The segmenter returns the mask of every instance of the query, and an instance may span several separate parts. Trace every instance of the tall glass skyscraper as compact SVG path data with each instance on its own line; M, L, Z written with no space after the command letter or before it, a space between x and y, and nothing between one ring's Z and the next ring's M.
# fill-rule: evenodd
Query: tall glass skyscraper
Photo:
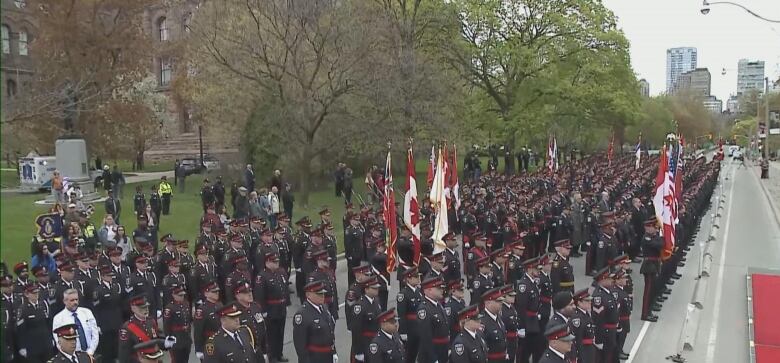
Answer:
M666 87L667 93L674 93L677 86L678 79L681 74L696 69L697 67L697 49L694 47L679 47L667 49L667 55L666 60L667 64L666 79Z

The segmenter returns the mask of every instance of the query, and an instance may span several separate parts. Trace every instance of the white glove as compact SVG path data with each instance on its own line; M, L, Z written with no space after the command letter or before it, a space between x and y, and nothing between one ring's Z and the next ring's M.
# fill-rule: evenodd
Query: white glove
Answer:
M595 344L594 342L594 345L597 349L602 350L603 350L603 343L601 344Z
M358 361L363 362L365 359L364 354L356 354L355 356L355 360Z
M196 353L195 352L197 359L202 360L204 359L204 354L201 352L197 352Z
M408 335L406 334L400 334L400 337L402 341L406 342L408 339Z
M164 342L164 347L167 349L171 349L169 348L173 347L176 342L176 337L172 336L166 336Z
M263 362L268 362L268 356L267 354L263 354Z
M526 334L526 330L524 329L519 329L518 332L518 336L521 338L525 338Z
M27 356L27 350L24 348L23 348L19 350L19 353L21 356L26 358Z
M624 330L621 328L616 330L618 331L616 332L620 333Z
M333 363L338 363L338 361L339 359L337 354L333 354Z
M161 318L162 314L162 311L161 310L157 310L156 313L157 319Z

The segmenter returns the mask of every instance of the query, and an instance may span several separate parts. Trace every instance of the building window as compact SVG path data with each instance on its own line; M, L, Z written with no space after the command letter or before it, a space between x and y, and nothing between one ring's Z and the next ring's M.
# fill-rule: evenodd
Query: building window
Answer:
M2 53L5 54L10 54L10 28L6 25L2 25Z
M18 50L20 55L24 55L24 56L28 55L28 35L26 31L20 31L19 34L18 44L19 48Z
M18 8L22 8L26 7L26 1L24 0L15 0L14 3Z
M172 74L172 64L170 58L160 58L160 85L165 86L169 85L171 80Z
M158 21L157 23L159 31L159 40L162 41L168 41L169 39L169 28L167 22L167 18L165 17L161 17Z
M6 83L6 91L7 97L12 98L16 96L17 92L17 86L15 81L13 80L7 80Z
M189 33L192 19L192 13L188 13L184 16L183 21L183 28L184 32Z

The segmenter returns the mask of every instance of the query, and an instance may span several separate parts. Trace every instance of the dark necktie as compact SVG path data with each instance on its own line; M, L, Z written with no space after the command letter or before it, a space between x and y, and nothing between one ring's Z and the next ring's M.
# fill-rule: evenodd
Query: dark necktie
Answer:
M71 362L74 363L79 363L77 358L75 354L75 351L74 354L71 358Z
M74 319L74 322L77 327L78 335L81 351L87 351L88 346L87 341L86 335L82 324L79 318L78 317L76 312L73 312L72 315Z
M235 333L234 334L234 338L239 345L240 345L243 350L244 346L239 336L238 332L237 332Z

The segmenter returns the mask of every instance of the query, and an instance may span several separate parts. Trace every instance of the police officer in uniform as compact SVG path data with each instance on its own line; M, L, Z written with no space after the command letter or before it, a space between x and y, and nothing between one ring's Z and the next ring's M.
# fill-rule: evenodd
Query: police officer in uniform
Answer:
M560 324L552 325L544 332L549 344L539 363L566 363L571 361L570 357L569 357L574 343L575 337L570 333L568 325L564 323L565 324Z
M180 261L177 259L172 259L167 261L168 269L168 274L162 279L162 291L163 295L162 306L166 306L172 302L172 291L174 286L180 287L186 289L187 287L187 279L185 275L180 272Z
M136 344L159 338L158 329L156 321L149 317L150 304L145 293L142 292L130 298L130 303L132 315L129 321L125 322L119 330L119 351L118 358L120 363L138 363L137 357L133 352L133 348ZM176 338L170 337L166 337L165 342L165 348L168 349L173 346Z
M101 334L106 337L115 337L123 322L123 291L121 285L116 280L113 268L109 265L103 265L100 270L100 282L95 289L95 299L93 311L97 324L101 331ZM118 340L113 338L107 339L100 339L96 352L101 355L101 358L112 363L117 357L118 349L117 344Z
M134 258L136 269L130 279L130 284L131 294L134 295L144 293L149 304L149 309L153 315L152 318L158 317L157 313L159 304L158 303L159 297L157 287L157 278L154 272L148 272L148 261L147 257L143 255L139 255ZM129 353L132 346L128 346L127 352Z
M27 283L24 288L24 301L18 309L15 315L16 319L16 323L17 347L19 355L27 362L44 362L50 358L52 350L50 330L48 321L50 314L48 303L39 299L39 289L37 285L32 283Z
M378 297L381 284L375 276L368 279L364 282L364 293L360 300L353 306L352 315L352 346L351 350L353 359L360 362L365 362L365 355L369 344L376 335L379 328L377 317L382 312Z
M397 333L399 324L395 309L394 308L379 314L376 319L379 324L379 331L376 336L369 345L366 353L367 363L401 363L406 362L405 357L404 346L400 338Z
M42 265L35 266L31 271L36 278L36 284L39 289L39 298L43 301L47 302L50 308L54 304L56 300L56 296L54 294L55 290L55 286L49 282L50 278L50 273L46 267Z
M612 363L616 357L617 337L617 331L619 320L619 305L611 290L614 285L614 274L610 273L609 269L605 268L598 272L595 277L598 287L593 291L592 310L594 323L596 327L595 341L594 345L597 347L597 361L608 363Z
M543 331L547 325L552 311L553 285L550 275L553 264L553 260L550 254L545 254L539 257L540 272L537 283L540 293L540 305L539 309L540 315L540 327Z
M404 285L398 294L396 299L398 315L400 320L398 332L401 340L405 343L405 356L407 362L416 362L420 342L418 337L416 324L417 320L417 309L423 298L420 289L420 278L419 273L416 267L412 266L403 272L402 277Z
M327 251L323 249L312 256L312 258L316 263L316 269L307 276L308 282L318 281L322 281L325 285L328 291L325 297L325 303L331 314L334 319L338 319L338 294L336 281L334 272L330 270L329 256Z
M355 280L355 276L351 272L353 268L359 266L361 262L365 259L365 248L363 242L365 230L359 220L360 214L353 213L348 215L349 225L345 230L345 239L344 243L345 249L345 254L347 259L347 263L350 273L348 273L348 282L351 286Z
M74 324L70 324L57 327L55 327L53 333L57 336L58 342L58 352L55 357L48 361L50 363L93 363L94 359L88 353L80 351L76 351L78 334L77 331L77 326Z
M422 283L422 287L424 296L423 301L418 307L417 315L418 321L418 331L421 344L418 359L420 363L446 362L450 345L449 338L449 324L444 308L439 302L443 297L444 283L442 277L426 279Z
M642 304L642 320L654 322L658 320L657 316L653 314L651 308L659 294L660 289L657 286L657 277L660 271L661 263L661 253L663 246L663 238L658 235L657 217L653 216L644 223L645 234L641 243L644 258L640 268L640 272L644 277L644 290Z
M572 245L569 239L565 239L554 242L556 254L553 260L550 276L552 283L552 288L554 293L562 291L574 292L574 279L573 268L569 262L569 256L572 249Z
M384 311L387 307L387 303L389 295L390 281L390 274L387 270L387 258L385 240L379 240L375 246L375 252L370 261L375 276L377 277L378 281L381 285L379 291L379 300L380 306Z
M457 246L457 242L455 234L449 231L443 238L446 244L446 248L444 251L444 263L445 267L444 272L444 276L445 282L457 281L461 280L461 264L460 257L456 251ZM456 310L453 314L457 314Z
M519 346L519 363L528 363L530 356L534 357L533 361L540 359L545 344L540 324L540 315L539 311L540 303L540 293L535 281L539 276L539 258L532 258L523 262L526 273L517 284L517 293L515 305L517 311L520 318L519 330L518 335L520 339Z
M506 362L508 358L506 334L506 328L500 316L504 299L502 287L498 287L487 291L480 297L484 306L481 322L484 328L483 329L484 338L488 348L488 362L497 363Z
M355 276L356 281L351 284L345 296L345 302L344 307L347 324L347 328L349 331L351 324L351 316L352 306L363 296L363 282L366 280L372 275L371 266L365 263L362 263L358 266L352 268L352 272Z
M54 295L57 303L50 307L52 312L57 312L62 311L65 307L62 299L64 291L70 289L76 289L79 295L79 301L84 300L84 292L82 284L73 278L75 277L74 267L70 261L65 262L59 266L60 278L54 283L55 287L55 291ZM5 305L6 303L7 305L6 296L3 296Z
M445 311L449 320L450 330L450 338L453 339L460 333L460 326L458 318L458 312L462 310L467 306L465 302L465 293L462 280L457 280L448 282L447 287L448 296L445 299L444 303Z
M273 360L280 362L288 362L288 359L282 355L284 332L286 322L287 308L290 304L288 296L287 282L285 273L280 267L280 260L278 255L271 252L265 256L265 268L256 276L254 292L256 301L260 304L263 314L267 321L269 357Z
M11 303L6 300L6 296L3 296L0 305L0 328L2 329L0 332L0 356L3 362L10 362L14 356L14 351L13 347L14 343L12 338L16 335L12 332L16 324L12 316L16 313L12 309ZM2 275L0 278L0 285L4 289L12 290L13 280L9 275Z
M185 299L186 293L186 286L180 285L173 285L171 288L171 296L172 300L165 308L163 314L163 321L165 334L176 338L175 344L170 349L173 363L188 362L190 352L192 345L191 333L192 323L192 317L189 302Z
M315 281L307 284L304 288L305 294L305 303L295 314L293 320L293 339L298 361L302 363L333 363L338 359L335 348L335 321L331 316L329 310L323 306L327 289L321 281Z
M589 294L587 288L576 291L573 297L576 307L570 320L571 333L575 335L575 349L577 353L578 362L583 363L594 363L596 358L594 345L595 327L591 315L591 304L592 298Z
M523 264L523 254L525 247L521 241L516 241L509 244L508 247L511 252L507 262L507 279L506 283L515 286L524 275Z
M254 301L253 291L249 282L242 282L234 288L235 298L235 305L236 309L241 310L240 323L249 328L254 338L254 344L253 351L256 352L258 362L267 360L268 349L267 342L267 326L264 319L262 310L258 303Z
M631 329L630 317L633 307L633 295L628 292L626 288L628 280L627 277L627 273L623 270L617 270L615 273L615 286L612 291L617 293L617 299L619 306L619 324L617 332L617 354L620 360L625 360L629 358L629 355L623 350L627 336Z
M474 236L475 246L471 248L466 252L466 256L464 264L464 270L469 286L472 286L472 280L479 274L477 261L485 257L488 257L488 253L485 246L486 245L487 237L483 234L478 234Z
M493 286L497 287L505 285L506 277L506 261L509 253L503 249L497 249L491 253L491 257L492 261L490 265L491 269L491 275Z
M218 331L220 327L219 312L222 307L220 296L220 289L215 280L202 287L203 302L195 309L194 320L194 345L197 359L204 359L204 348L206 341Z
M504 297L502 304L500 316L504 325L506 332L508 362L513 363L516 361L519 339L520 318L515 307L516 297L517 293L513 285L506 285L502 287L502 293Z
M481 330L481 326L479 310L479 305L474 304L458 312L458 319L461 327L461 331L453 341L449 358L449 362L454 363L486 363L488 360L487 355L488 349Z
M296 279L296 292L302 304L305 299L305 293L304 289L307 279L304 269L304 260L305 254L311 241L310 235L311 231L310 231L312 224L308 217L303 217L295 223L300 228L297 232L293 239L294 242L290 249L291 249L292 258L295 265ZM349 257L349 245L345 239L345 251Z
M484 256L475 261L478 271L478 272L472 279L470 301L472 304L477 303L484 292L493 288L493 280L490 274L491 268L489 256Z
M191 298L196 305L202 302L204 299L203 291L205 286L213 282L217 281L216 267L217 267L213 260L209 255L208 248L204 243L197 246L195 251L197 260L192 269L190 276L190 294Z
M241 324L240 319L243 314L234 304L229 304L222 307L218 313L220 317L221 328L212 336L207 341L204 347L204 363L256 363L260 362L257 356L255 349L256 344L254 335L249 327Z

